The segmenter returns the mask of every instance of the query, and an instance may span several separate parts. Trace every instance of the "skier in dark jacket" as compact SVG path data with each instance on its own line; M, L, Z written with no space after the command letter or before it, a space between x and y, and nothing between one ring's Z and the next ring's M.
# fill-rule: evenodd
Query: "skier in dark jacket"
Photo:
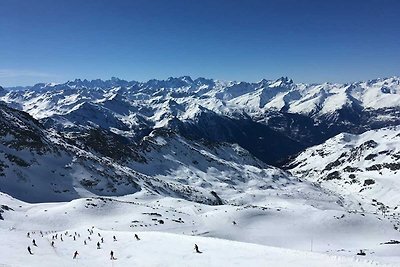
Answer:
M37 247L37 245L35 239L33 239L32 242L33 245Z
M111 261L112 260L116 260L115 256L114 258L114 253L111 249L110 256Z
M195 244L194 248L196 253L202 253L201 250L200 252L197 244Z
M76 250L74 253L73 259L76 259L79 254Z
M34 255L33 254L31 250L30 246L28 246L27 249L30 255Z
M116 236L113 236L113 241L117 241Z
M139 241L140 239L136 233L135 236L134 234L135 239Z
M102 248L100 246L100 242L97 242L97 249L98 249Z
M362 256L366 256L366 253L362 250L360 248L360 252L357 253L357 255Z

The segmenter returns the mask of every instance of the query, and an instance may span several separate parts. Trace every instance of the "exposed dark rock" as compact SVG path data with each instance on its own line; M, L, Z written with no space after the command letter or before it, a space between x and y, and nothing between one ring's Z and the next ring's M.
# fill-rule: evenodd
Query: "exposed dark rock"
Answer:
M339 171L335 171L333 172L332 172L326 175L325 178L322 179L326 180L330 180L339 179L337 180L341 179L341 175L340 175Z
M365 181L364 179L364 182L363 186L367 186L370 185L375 184L375 180L371 179L366 179Z

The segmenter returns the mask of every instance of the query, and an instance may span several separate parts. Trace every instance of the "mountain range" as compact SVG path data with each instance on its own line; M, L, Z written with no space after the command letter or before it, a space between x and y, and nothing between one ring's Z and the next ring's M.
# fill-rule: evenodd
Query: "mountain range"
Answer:
M400 104L400 78L396 77L344 84L297 84L285 77L274 80L262 80L256 83L217 80L200 78L194 80L187 76L162 80L150 80L146 82L127 81L116 78L108 80L76 80L63 83L38 84L18 90L12 88L0 90L0 99L10 107L26 112L39 121L47 128L55 129L68 136L98 128L109 135L117 136L126 143L137 143L156 128L169 129L187 138L215 142L224 142L238 144L266 163L280 166L289 157L312 145L318 144L339 133L346 132L358 134L368 130L399 124Z
M115 78L108 80L76 80L58 84L52 83L0 89L0 233L15 244L23 244L28 230L40 243L40 249L34 248L34 253L67 265L72 264L70 254L78 249L91 257L81 258L90 267L100 262L84 236L89 226L107 239L103 247L121 252L120 262L132 263L131 250L139 251L144 262L157 243L167 255L179 246L179 257L188 257L185 248L191 242L199 243L206 259L222 259L209 251L220 246L237 256L234 265L243 266L249 261L243 259L251 256L257 266L321 266L320 258L331 266L396 266L400 257L396 245L400 243L400 149L400 78L395 77L345 84L297 84L287 77L253 83L184 77L144 82L126 81ZM56 247L50 246L51 235L65 231L75 232L74 237L65 235L65 243L56 240ZM14 254L21 250L8 242L0 242L0 250ZM143 247L137 247L131 241L131 230L147 239L142 241ZM21 262L21 257L8 257L0 263L13 266ZM32 262L24 258L25 265L41 266L42 262L35 258ZM203 262L194 256L189 261L197 267ZM364 250L366 260L353 257ZM122 243L109 242L117 234ZM155 257L154 265L164 261ZM273 252L280 257L265 257ZM177 261L173 256L164 262ZM40 237L38 230L47 232Z

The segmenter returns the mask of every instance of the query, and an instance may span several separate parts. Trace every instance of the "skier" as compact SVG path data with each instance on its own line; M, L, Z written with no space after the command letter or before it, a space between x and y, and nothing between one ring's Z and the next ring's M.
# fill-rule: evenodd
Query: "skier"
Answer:
M74 235L73 237L74 241L76 241L76 237Z
M27 249L30 255L34 255L33 254L31 250L30 246L28 246Z
M357 254L357 255L362 256L366 256L366 253L362 250L360 248L360 252L358 253Z
M196 253L202 253L201 250L200 252L197 244L195 244L194 248Z
M33 245L37 247L37 245L35 239L33 239L32 242Z
M101 237L101 235L102 234L98 233L98 236Z
M76 258L79 254L76 250L74 253L73 259L77 259Z
M63 237L61 235L60 240L63 241Z
M104 243L104 240L102 236L101 241L101 243Z
M87 243L85 239L84 241L84 245L87 245Z
M102 248L100 246L100 242L97 242L97 249L98 249Z
M52 241L51 244L52 247L54 247L54 241Z
M113 241L117 241L116 236L113 236Z
M111 261L112 260L116 260L115 256L114 258L114 253L111 249L110 256Z
M140 239L136 233L134 236L137 241L141 240Z
M89 237L88 235L88 240L92 241L91 240L90 235Z
M27 236L29 239L30 237L30 233L28 231Z

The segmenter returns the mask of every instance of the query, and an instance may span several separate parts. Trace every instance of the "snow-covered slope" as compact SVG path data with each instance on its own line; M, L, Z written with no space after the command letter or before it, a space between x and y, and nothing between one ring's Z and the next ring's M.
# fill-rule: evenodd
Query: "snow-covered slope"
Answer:
M237 145L189 140L170 131L161 129L154 130L137 144L133 144L112 135L96 130L83 133L76 139L43 128L40 123L25 113L0 105L0 178L0 190L22 200L33 202L64 201L87 196L100 195L119 196L142 191L152 194L177 197L199 202L213 204L248 202L248 197L256 192L268 188L278 188L298 183L297 179L278 169L270 166L256 159L247 151Z
M0 249L9 256L2 257L3 266L50 266L54 267L61 266L71 266L75 265L82 266L146 266L150 267L157 266L223 266L227 265L232 266L250 266L313 267L319 266L336 267L392 266L362 259L333 256L309 252L302 252L293 250L229 241L221 239L187 236L154 232L139 233L141 240L135 241L131 232L100 231L96 230L95 234L99 233L109 241L97 250L94 242L90 242L85 247L80 239L77 243L68 238L65 242L57 243L54 248L50 245L51 233L38 240L40 248L33 248L33 255L22 252L20 246L0 246ZM22 234L10 237L9 233L2 233L2 237L7 237L15 244L29 244ZM201 248L201 253L195 253L192 249L195 243ZM85 229L69 229L69 232L85 232ZM111 242L113 234L118 236L118 242ZM114 252L115 260L110 260L110 251ZM74 251L78 251L79 255L73 260Z
M290 163L289 167L292 173L306 179L320 183L324 187L329 189L347 198L352 198L359 203L359 207L369 212L380 213L384 214L393 224L396 229L400 229L400 212L398 209L400 202L400 127L396 126L369 131L360 135L353 135L345 133L340 134L320 145L308 149L299 155Z
M395 245L383 244L393 239L398 240L400 236L388 222L375 215L350 213L333 201L331 195L311 190L306 186L294 189L271 190L264 193L263 198L254 200L252 205L236 206L229 205L211 206L181 200L138 193L133 195L117 198L84 198L65 203L55 203L27 204L0 193L0 202L10 209L4 213L4 220L0 225L0 233L3 238L0 244L0 250L5 256L0 257L0 264L15 266L45 266L44 261L51 266L67 266L75 264L82 266L103 266L109 264L116 266L138 265L143 266L199 266L204 263L213 266L227 265L235 266L307 266L397 266L400 255ZM108 255L112 249L115 253L116 261L111 262ZM198 244L201 254L194 253L194 244ZM366 252L366 256L356 256L360 249ZM29 245L35 255L29 255L26 249ZM74 261L72 257L76 250L80 256ZM37 247L32 246L32 238L36 241ZM96 249L96 242L100 242L100 249ZM134 238L135 233L140 237L139 241ZM54 240L54 248L50 245ZM88 233L92 228L93 234ZM51 238L57 234L57 238ZM117 241L113 241L114 235Z

